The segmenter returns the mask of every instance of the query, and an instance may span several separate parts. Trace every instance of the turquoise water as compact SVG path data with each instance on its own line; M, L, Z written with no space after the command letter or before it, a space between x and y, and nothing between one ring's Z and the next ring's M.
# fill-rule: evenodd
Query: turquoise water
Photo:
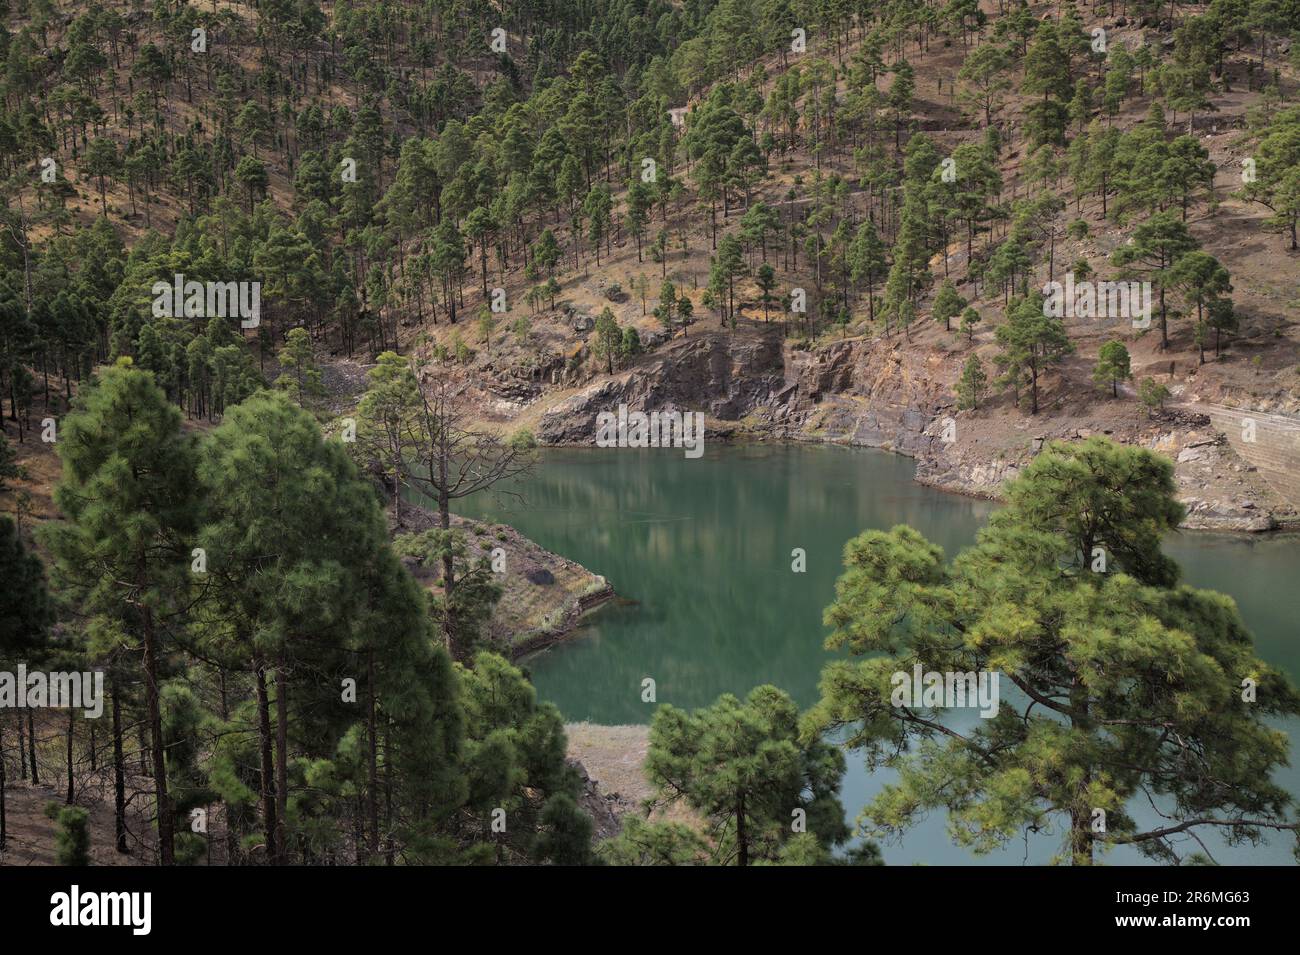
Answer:
M536 472L518 487L524 500L488 494L461 502L459 514L508 523L539 543L607 577L624 600L595 611L570 641L525 661L541 695L557 704L568 720L604 723L647 723L656 704L642 702L642 680L654 678L657 700L688 708L709 704L725 691L741 695L763 682L784 688L802 707L816 702L818 674L830 655L823 647L822 611L832 601L844 543L862 530L909 523L951 555L972 541L995 505L915 485L911 460L883 452L818 445L751 445L710 447L701 459L688 461L679 450L547 449ZM1262 655L1300 681L1300 538L1178 534L1167 542L1167 551L1183 564L1188 582L1226 592L1237 598ZM940 815L911 829L901 843L882 846L890 864L1045 863L1061 842L1051 833L980 858L952 845ZM1275 835L1266 846L1229 848L1206 839L1220 863L1291 863L1290 839ZM851 753L842 800L851 819L890 776L869 773ZM1120 849L1106 857L1110 863L1142 862L1136 851ZM1300 773L1292 766L1279 779L1291 792L1300 792ZM793 549L806 553L806 573L792 572ZM1300 720L1285 727L1300 742Z

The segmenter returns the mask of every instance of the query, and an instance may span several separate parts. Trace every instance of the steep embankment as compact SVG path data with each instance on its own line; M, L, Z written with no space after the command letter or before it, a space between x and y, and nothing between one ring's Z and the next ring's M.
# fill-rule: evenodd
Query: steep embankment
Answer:
M893 338L851 338L802 349L784 342L776 328L735 332L705 331L673 342L618 374L602 376L586 387L558 398L536 417L536 437L546 444L585 444L594 441L596 415L625 403L632 409L705 411L709 437L826 441L895 451L917 459L917 480L950 491L990 497L1048 442L1105 434L1125 443L1145 446L1171 457L1188 514L1185 527L1259 532L1296 520L1295 505L1285 496L1289 484L1267 481L1267 473L1286 471L1286 461L1254 463L1251 453L1282 455L1273 439L1244 443L1225 434L1229 415L1222 409L1203 414L1194 404L1178 404L1153 414L1124 393L1116 398L1071 381L1071 371L1086 375L1086 368L1070 369L1054 390L1044 392L1044 412L1032 416L1001 401L976 411L957 411L952 395L963 352L942 344Z

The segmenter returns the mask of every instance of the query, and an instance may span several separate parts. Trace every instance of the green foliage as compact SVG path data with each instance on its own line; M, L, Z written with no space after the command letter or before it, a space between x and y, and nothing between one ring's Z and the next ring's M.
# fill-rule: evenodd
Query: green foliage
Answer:
M678 311L679 305L676 287L671 281L665 281L661 286L659 303L654 310L654 315L671 334Z
M640 354L642 350L640 337L635 327L629 325L623 329L617 351L621 362L625 364L632 358Z
M279 351L278 358L281 366L291 372L293 376L285 375L276 381L276 386L290 392L300 402L308 398L321 398L325 392L321 371L315 361L314 352L309 333L303 328L293 328L288 334L285 346Z
M153 774L159 812L160 856L165 865L173 860L174 817L167 788L161 709L158 694L160 675L172 636L163 622L174 617L189 598L189 555L198 516L195 443L181 432L181 416L148 374L130 367L129 359L100 373L95 383L78 394L73 413L64 418L57 447L62 465L62 478L55 490L55 502L67 519L44 525L44 538L54 558L53 575L62 593L99 624L106 651L143 649L147 722L154 758Z
M715 863L743 865L778 860L785 844L799 832L814 836L822 859L848 836L838 795L845 762L838 749L816 737L800 737L797 710L787 695L770 685L754 689L744 701L725 694L713 706L688 713L666 704L655 711L645 772L656 787L655 806L682 800L707 820L712 836L711 858ZM667 841L676 856L683 840L668 832Z
M1162 347L1169 347L1166 297L1166 290L1175 284L1174 267L1180 258L1199 247L1185 223L1170 211L1158 213L1137 227L1130 243L1120 246L1112 256L1112 261L1130 273L1146 276L1158 292L1160 306Z
M0 593L0 660L17 663L31 660L43 649L49 626L53 619L53 609L46 589L44 570L38 557L28 551L21 538L14 522L8 515L0 515L0 578L5 584Z
M1131 378L1130 357L1127 349L1121 341L1111 339L1101 346L1092 377L1094 382L1099 386L1111 385L1113 397L1118 397L1118 383Z
M88 811L84 808L73 806L60 806L50 805L51 815L58 827L55 834L55 853L56 863L61 866L86 866L90 864L89 848Z
M1231 301L1223 297L1232 291L1229 273L1214 256L1200 250L1194 250L1183 255L1175 264L1170 277L1172 286L1180 290L1185 298L1196 310L1196 339L1200 352L1200 360L1204 364L1205 328L1219 315L1231 310Z
M601 861L613 866L658 866L709 865L713 859L711 848L704 838L690 826L672 822L649 822L635 815L630 814L624 818L621 830L617 836L599 843L595 853Z
M1300 696L1281 673L1260 660L1231 599L1177 583L1177 566L1159 551L1160 538L1179 523L1171 463L1151 452L1095 438L1074 446L1054 442L1007 487L1007 501L972 546L952 560L910 527L866 532L848 544L836 600L827 610L828 647L852 654L824 668L821 701L808 716L809 731L844 733L848 748L865 756L869 768L889 767L899 774L864 810L860 822L868 832L897 835L934 810L947 811L949 837L981 854L1053 825L1066 834L1059 860L1085 865L1116 844L1128 844L1156 860L1177 860L1176 829L1141 829L1128 808L1134 801L1163 800L1171 818L1190 820L1189 829L1216 828L1232 843L1254 840L1264 828L1291 828L1292 798L1269 775L1286 756L1286 738L1268 722L1300 710ZM894 673L910 674L914 665L942 673L1000 673L1017 693L1002 692L996 716L947 726L941 707L893 705ZM1104 832L1091 825L1098 808L1107 814ZM1259 695L1247 698L1242 681L1254 681ZM1188 745L1198 753L1194 763L1181 758Z
M1170 392L1167 386L1153 378L1143 378L1139 384L1138 393L1139 399L1147 408L1149 412L1159 409L1163 409L1164 402L1170 397Z
M1294 250L1300 247L1297 241L1297 224L1300 220L1300 108L1290 107L1273 118L1252 157L1254 164L1254 179L1246 182L1242 192L1248 198L1259 203L1270 211L1269 225L1289 237L1289 249Z
M940 287L935 299L932 310L932 315L935 321L943 322L945 331L951 331L951 320L962 312L967 305L967 301L958 294L952 282L946 280Z
M591 347L593 359L606 365L606 372L612 374L615 369L615 360L620 357L623 340L623 332L610 309L606 306L597 317L594 328L594 335Z
M368 469L373 469L391 489L391 503L395 514L400 520L401 492L406 483L403 450L406 442L425 439L417 412L421 403L416 379L409 362L394 352L388 351L379 355L375 366L367 372L368 386L357 406L356 441L351 447L358 462Z
M524 451L533 450L538 446L536 438L531 429L524 427L516 429L511 435L508 442L512 448Z
M492 810L505 810L505 831L493 833L498 849L526 858L569 865L586 863L590 857L591 822L575 803L581 787L576 772L565 760L566 742L561 716L553 704L537 702L536 692L519 669L493 653L479 653L472 668L458 667L466 714L465 762L470 783L470 804L480 816L485 834L492 833Z
M1037 410L1041 376L1071 351L1062 327L1033 314L1035 275L1055 269L1061 238L1086 239L1085 203L1135 229L1112 262L1159 290L1163 345L1169 312L1191 316L1200 353L1239 326L1227 267L1199 249L1185 222L1214 212L1213 166L1192 125L1249 66L1246 110L1257 175L1239 191L1295 249L1300 206L1300 109L1286 105L1276 42L1290 30L1292 4L1267 1L1169 9L1170 43L1095 55L1072 2L1043 22L1023 0L984 10L970 0L860 12L850 4L745 0L645 6L599 0L589 4L432 5L419 31L402 5L259 4L222 18L222 42L263 57L175 57L176 41L210 14L165 4L127 25L120 10L63 11L19 3L0 37L0 405L24 442L37 404L59 419L61 521L43 530L59 595L80 625L65 650L107 670L128 724L141 723L160 758L158 815L163 853L185 863L207 848L194 834L167 832L198 799L224 803L234 861L263 861L281 825L280 861L582 861L589 835L567 789L520 796L528 824L502 841L484 825L468 780L519 779L518 744L491 730L468 747L458 678L437 637L471 657L500 590L462 538L444 530L404 547L442 564L447 593L430 599L397 563L363 468L402 519L402 494L418 465L426 493L437 484L434 442L450 419L427 413L414 368L397 352L412 327L438 361L475 362L459 318L468 308L486 365L506 374L536 372L550 346L543 319L510 323L518 349L496 349L498 331L478 296L525 279L530 313L551 309L585 263L649 248L665 282L654 315L669 333L692 323L703 232L713 253L701 302L734 328L743 309L760 303L767 322L792 287L809 290L803 340L858 317L909 331L931 292L930 262L945 259L932 315L972 337L981 312L955 293L963 280L981 301L1002 291L1008 318L998 331L1000 383ZM274 387L326 416L319 353L376 362L357 410L356 444L328 437L283 398L257 396L273 352L281 368ZM41 651L51 616L34 559L0 520L0 561L10 586L0 653ZM940 176L941 151L914 126L929 96L930 54L907 39L936 36L964 54L940 87L986 129L951 149L955 180ZM230 316L155 317L152 286L180 274L199 282L261 282L262 325L246 331ZM725 857L731 844L660 823L637 823L602 851L608 861L697 863ZM611 373L635 359L643 343L608 310L590 342L592 360ZM826 860L821 839L798 833L754 849L771 864ZM1094 375L1116 393L1131 364L1118 341L1105 344ZM986 375L972 353L958 385L960 405L978 407ZM484 73L484 36L501 24L512 47ZM1000 115L1013 88L1029 96L1019 125ZM535 443L522 431L507 442L458 444L523 452ZM182 417L222 424L210 438L184 435ZM55 180L35 187L30 174L47 155L57 161ZM790 57L793 28L806 28L811 56ZM0 484L14 476L12 451L0 436ZM190 570L197 543L211 545L206 576ZM1140 397L1154 409L1169 392L1147 379ZM360 701L342 705L335 683L356 679ZM1003 156L1018 155L1020 183L1003 184ZM1151 103L1146 122L1127 122L1134 100ZM655 182L639 181L644 157L658 163ZM473 774L461 762L464 747L481 751ZM532 722L526 706L495 729ZM681 129L665 114L690 103ZM646 312L647 278L632 282Z
M991 125L993 112L999 108L1012 85L1008 74L1009 60L1002 47L994 43L983 43L965 57L958 73L958 79L963 83L961 95L964 102L983 111L985 127Z
M1007 321L998 327L995 334L1001 350L995 360L1004 371L1000 381L1004 387L1010 387L1018 395L1027 386L1031 414L1038 414L1040 377L1051 366L1060 362L1075 350L1060 319L1046 314L1041 293L1036 291L1027 296L1014 299L1007 310Z
M959 409L978 409L979 403L985 392L987 384L987 376L982 363L977 355L971 355L966 362L956 388Z

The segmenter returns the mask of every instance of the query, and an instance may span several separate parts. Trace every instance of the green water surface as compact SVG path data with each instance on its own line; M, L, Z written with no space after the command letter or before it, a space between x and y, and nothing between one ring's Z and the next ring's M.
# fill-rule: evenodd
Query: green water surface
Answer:
M709 447L702 458L688 461L681 451L662 449L547 449L534 473L516 487L523 500L488 493L459 503L464 516L508 523L538 543L608 578L623 600L595 611L568 642L525 660L541 696L557 704L568 721L647 724L656 704L642 702L642 680L655 679L657 701L689 708L709 704L725 691L743 695L762 682L780 686L805 708L816 700L819 672L831 655L823 647L822 611L832 601L845 542L864 529L910 524L951 555L971 542L995 505L917 485L911 460L884 452L819 445L746 445ZM1232 594L1256 637L1260 653L1300 682L1300 536L1246 537L1184 533L1169 538L1165 549L1183 564L1188 582ZM940 815L910 830L900 843L883 846L888 862L936 864L1045 862L1060 845L1057 834L1046 834L979 858L953 845ZM1207 842L1220 863L1292 863L1289 838L1279 835L1258 847L1228 847L1214 839ZM851 754L842 801L851 820L890 776L882 771L871 776ZM1105 857L1110 864L1142 862L1136 851L1120 849ZM1292 766L1277 777L1291 792L1300 792L1300 774ZM791 571L796 547L806 553L806 573ZM1132 807L1144 824L1158 821L1147 807ZM1300 720L1283 725L1300 742ZM955 713L954 727L968 715Z

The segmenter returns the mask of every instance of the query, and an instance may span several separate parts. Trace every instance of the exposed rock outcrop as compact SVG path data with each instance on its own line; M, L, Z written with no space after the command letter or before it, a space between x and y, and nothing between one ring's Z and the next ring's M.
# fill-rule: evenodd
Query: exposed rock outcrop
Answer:
M635 367L600 380L552 406L541 418L535 433L538 441L548 444L584 444L594 442L596 415L624 404L633 409L665 411L701 411L716 422L737 422L784 384L780 342L773 337L746 337L732 340L723 335L711 334L675 340L664 350L641 361Z
M1295 511L1224 436L1207 415L1174 408L1151 415L1138 403L1054 376L1044 380L1038 416L1026 414L1003 395L977 411L957 411L952 388L969 349L909 345L903 338L853 338L806 347L786 342L776 329L746 333L701 331L691 338L678 339L625 371L602 378L550 407L541 417L536 437L545 444L592 444L597 414L625 404L634 411L704 411L710 439L744 437L831 442L891 450L917 459L917 481L946 490L990 498L1051 440L1077 440L1099 433L1169 455L1188 511L1184 527L1260 532L1294 520Z
M549 551L508 525L486 523L451 515L452 527L464 533L470 558L496 561L499 568L496 578L503 592L486 626L486 635L492 647L514 659L561 641L577 627L583 615L617 596L609 581L575 562ZM436 514L409 503L404 505L402 525L393 529L395 534L427 531L436 525ZM428 590L441 593L441 567L425 565L415 557L403 557L403 564Z

